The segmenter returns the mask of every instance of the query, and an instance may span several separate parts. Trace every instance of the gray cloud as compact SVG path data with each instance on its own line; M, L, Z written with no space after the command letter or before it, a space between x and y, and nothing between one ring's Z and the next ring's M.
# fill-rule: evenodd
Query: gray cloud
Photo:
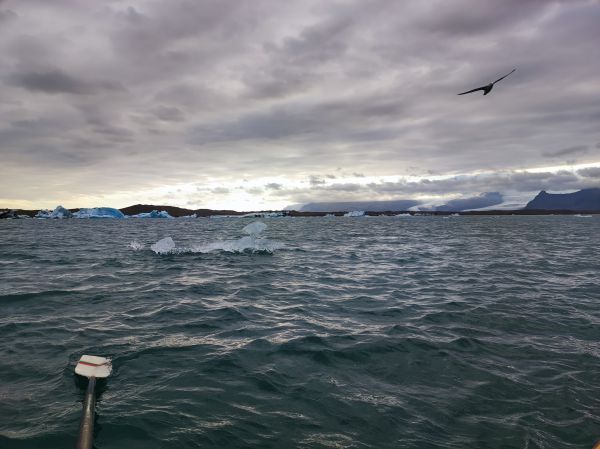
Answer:
M598 178L600 181L600 167L591 167L589 168L581 169L576 172L581 176L588 178Z
M554 151L548 151L543 153L544 156L549 157L556 157L572 155L579 154L587 152L589 147L586 145L578 145L567 148Z
M451 194L463 198L491 191L526 196L537 190L567 190L585 187L597 180L592 169L552 172L539 169L549 165L570 164L600 165L598 152L600 109L597 99L599 71L600 11L597 1L489 0L402 2L383 0L339 2L254 0L146 1L130 4L113 0L94 6L82 0L8 0L0 3L0 157L5 168L0 185L2 201L61 201L64 195L104 195L108 192L150 190L180 182L207 183L197 205L217 194L220 202L233 197L241 177L258 186L242 191L275 204L331 199L337 201L402 196ZM516 66L517 71L487 95L457 97L455 93L491 80ZM366 179L397 177L398 182L356 182L351 173L365 174ZM213 185L224 185L228 193L210 192ZM521 171L538 167L537 174ZM38 183L45 182L42 196Z
M22 87L28 90L50 93L91 94L104 90L121 90L122 86L117 83L109 81L85 81L71 76L58 70L54 69L52 70L15 73L9 77L9 82L17 86Z

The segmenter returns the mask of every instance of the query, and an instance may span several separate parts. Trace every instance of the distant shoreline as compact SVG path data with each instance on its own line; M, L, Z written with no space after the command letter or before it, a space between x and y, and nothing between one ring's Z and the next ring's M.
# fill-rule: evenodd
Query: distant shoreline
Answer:
M198 209L189 209L172 206L150 205L135 205L119 209L124 214L129 216L156 211L165 211L174 218L183 217L188 217L195 214L197 218L220 217L252 216L254 214L259 217L272 213L279 213L283 216L298 217L344 216L349 211L314 212L306 212L291 210L240 211L228 210ZM533 215L563 215L600 214L600 210L558 210L536 209L518 209L514 210L457 211L364 211L365 216L395 216L399 215L424 216L448 216L457 214L461 216L499 216L522 215L526 216ZM0 218L16 218L20 215L33 218L41 209L32 210L0 208ZM68 211L76 212L81 209L75 208Z

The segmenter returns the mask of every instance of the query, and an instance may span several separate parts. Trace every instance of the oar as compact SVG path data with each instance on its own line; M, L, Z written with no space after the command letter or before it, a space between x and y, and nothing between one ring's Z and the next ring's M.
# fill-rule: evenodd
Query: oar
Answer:
M92 449L95 406L95 389L96 379L108 377L111 373L112 367L110 359L96 356L83 355L79 361L75 369L75 373L81 376L87 377L89 379L83 407L83 413L80 425L79 434L76 449Z

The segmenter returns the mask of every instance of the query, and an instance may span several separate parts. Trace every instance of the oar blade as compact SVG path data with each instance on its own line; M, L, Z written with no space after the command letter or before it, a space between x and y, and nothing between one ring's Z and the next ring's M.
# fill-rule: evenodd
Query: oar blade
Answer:
M111 374L112 369L111 360L107 358L103 357L88 355L83 355L80 359L75 369L76 374L86 377L105 378Z

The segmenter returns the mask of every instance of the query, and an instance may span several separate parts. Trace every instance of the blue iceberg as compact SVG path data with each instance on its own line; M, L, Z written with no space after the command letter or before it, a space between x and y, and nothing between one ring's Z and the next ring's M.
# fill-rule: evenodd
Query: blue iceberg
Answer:
M82 208L77 212L73 213L73 218L87 219L92 218L111 218L122 219L126 216L120 211L118 209L106 207L100 207L98 208Z

